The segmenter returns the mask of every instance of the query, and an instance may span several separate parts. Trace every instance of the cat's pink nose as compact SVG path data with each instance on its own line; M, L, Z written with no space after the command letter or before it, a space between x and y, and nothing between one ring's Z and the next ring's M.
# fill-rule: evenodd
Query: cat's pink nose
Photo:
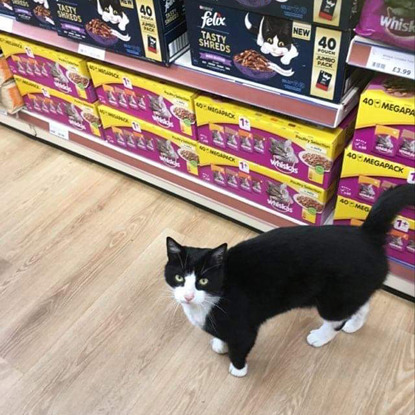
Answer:
M195 296L194 293L190 293L192 294L188 294L184 295L185 300L188 302L192 301L193 300Z

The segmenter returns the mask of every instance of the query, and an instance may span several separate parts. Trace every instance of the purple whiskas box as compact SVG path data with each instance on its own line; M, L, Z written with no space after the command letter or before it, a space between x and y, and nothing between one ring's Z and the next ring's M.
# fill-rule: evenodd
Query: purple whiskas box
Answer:
M45 29L57 31L56 27L57 27L55 19L56 10L56 4L55 0L11 0L12 5L13 4L15 16L18 21Z
M55 0L57 8L58 31L60 35L66 37L130 56L163 63L167 65L171 63L187 49L188 42L183 0L116 0L112 1L104 0Z
M363 2L363 0L261 0L206 0L206 3L236 8L248 11L261 13L277 17L298 20L319 25L324 25L345 30L354 28L358 21Z
M365 203L372 206L382 193L386 190L401 184L410 183L415 183L415 166L410 167L378 157L354 151L350 145L345 152L343 165L338 190L338 195L346 198ZM415 219L415 209L409 206L402 211L402 215L412 219Z
M415 266L415 220L410 218L399 215L395 220L393 226L387 238L386 249L389 257L409 265ZM346 225L361 226L364 221L371 210L371 206L363 202L357 201L340 196L337 199L334 217L334 224L339 225Z
M98 113L98 102L94 103L89 103L56 90L36 83L19 76L15 76L16 83L23 98L26 106L30 112L36 112L48 118L69 126L82 132L96 136L100 138L102 137L101 121Z
M99 109L105 135L105 139L111 144L148 159L166 166L172 169L197 176L198 172L198 158L196 145L196 141L154 125L128 114L124 113L112 108L101 105Z
M359 23L356 30L359 35L383 42L398 47L414 51L415 39L415 4L413 0L367 0L364 5Z
M231 76L288 92L328 100L338 104L352 84L353 72L346 63L347 53L352 36L352 32L316 26L308 23L236 9L202 0L186 0L186 12L193 65L213 72Z
M258 204L296 221L307 224L318 225L323 225L332 212L334 205L334 196L336 189L336 181L327 190L317 186L291 177L270 169L242 159L220 150L198 143L199 169L199 176L202 180L224 189L234 194Z
M197 139L196 123L194 105L194 101L198 94L195 90L181 86L172 84L126 71L122 69L91 61L88 65L97 93L98 98L102 104L109 106L161 127L192 138Z
M0 48L2 49L12 73L45 86L52 88L69 95L92 103L97 100L97 96L89 74L86 59L76 55L47 47L25 39L5 34L0 34Z
M199 141L211 147L221 149L228 153L279 172L322 187L326 189L339 178L343 151L353 134L356 112L351 113L338 128L332 129L314 125L309 123L280 116L231 101L221 99L208 95L200 95L195 101L197 129Z
M353 149L357 151L375 155L391 161L411 167L415 167L415 82L411 80L392 76L380 75L375 78L361 95L359 109L356 124L356 129L353 140Z

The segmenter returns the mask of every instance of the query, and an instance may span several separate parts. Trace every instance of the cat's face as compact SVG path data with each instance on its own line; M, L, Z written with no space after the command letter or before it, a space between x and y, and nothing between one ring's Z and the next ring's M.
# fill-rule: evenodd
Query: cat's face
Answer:
M261 29L261 34L264 41L261 50L265 53L270 54L276 57L280 57L286 55L290 51L292 44L292 23L286 19L282 19L269 17L265 17L262 22Z
M104 22L108 22L114 25L119 25L120 30L124 31L129 22L127 15L123 11L122 7L119 0L98 0L98 11L102 18Z
M167 238L167 247L168 261L165 267L165 279L168 285L172 288L174 297L177 302L183 304L198 305L211 304L213 299L221 296L223 284L223 267L224 259L227 249L226 243L214 249L205 249L186 247L180 245L171 238Z

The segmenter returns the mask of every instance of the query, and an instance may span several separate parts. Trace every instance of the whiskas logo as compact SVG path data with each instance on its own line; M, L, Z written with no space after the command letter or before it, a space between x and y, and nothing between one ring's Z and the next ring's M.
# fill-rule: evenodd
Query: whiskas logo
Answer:
M286 213L292 213L293 211L289 204L282 203L270 197L267 199L267 203L273 208L276 210Z
M285 173L296 174L298 174L298 168L294 165L296 164L292 164L285 162L279 160L274 157L271 161L271 163L276 169Z
M226 26L226 17L222 17L220 13L217 12L213 13L210 11L206 11L202 17L202 24L201 28L210 27L214 26L215 27L222 26Z
M157 115L153 115L153 120L155 121L161 126L165 128L171 128L174 126L173 122L168 119Z
M163 155L160 155L160 160L165 164L170 167L175 168L176 168L180 167L180 163L175 159L169 158Z
M386 16L382 15L381 18L380 22L381 26L382 26L392 31L401 32L411 33L415 33L415 24L414 20L406 21L402 18L397 18L394 16Z

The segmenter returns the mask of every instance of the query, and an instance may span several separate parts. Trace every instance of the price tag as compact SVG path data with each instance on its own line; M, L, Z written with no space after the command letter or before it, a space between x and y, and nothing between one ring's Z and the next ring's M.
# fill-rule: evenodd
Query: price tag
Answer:
M411 79L415 79L415 60L413 54L380 48L372 46L367 65L367 68Z
M239 127L244 130L247 131L251 131L251 127L250 120L244 117L240 116L239 119Z
M84 55L88 57L93 58L100 60L105 60L105 58L106 50L92 46L81 43L80 43L78 47L78 53Z
M133 87L132 83L130 79L126 77L124 77L122 78L124 87L131 90L133 89Z
M13 19L5 16L1 16L0 14L0 27L1 31L6 31L4 32L12 33L13 29L13 25L14 21Z
M403 219L397 218L394 224L394 229L407 233L409 230L409 222Z
M250 170L249 168L249 164L248 163L244 161L240 161L239 164L239 170L245 173L249 174Z
M64 125L51 121L49 123L49 131L51 134L63 139L68 140L69 140L69 132L68 128Z

